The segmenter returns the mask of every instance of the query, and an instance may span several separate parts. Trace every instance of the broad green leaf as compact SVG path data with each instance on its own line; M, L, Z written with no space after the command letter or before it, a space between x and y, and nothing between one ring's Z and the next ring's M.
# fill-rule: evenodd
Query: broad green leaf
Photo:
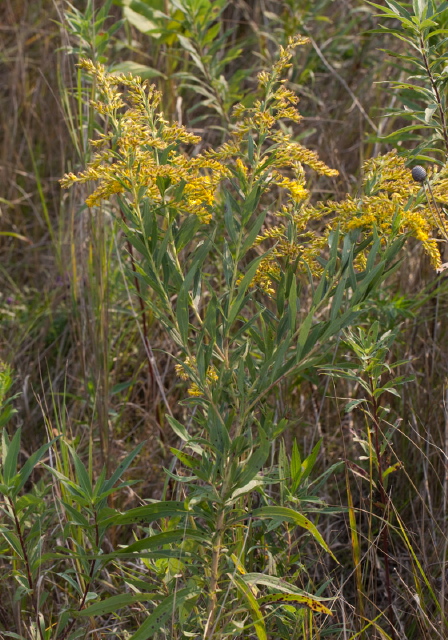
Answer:
M131 74L134 76L138 76L143 79L147 79L155 77L162 77L166 80L166 77L161 71L134 61L128 60L113 65L110 71L111 75L122 74Z
M333 295L331 310L330 315L330 320L334 320L339 312L347 285L347 280L349 275L347 270L341 277L339 282Z
M69 504L61 499L61 501L66 511L74 522L76 524L83 527L83 528L87 529L91 526L89 522L84 515Z
M264 479L260 477L256 477L256 478L252 480L245 485L242 486L234 491L231 496L226 502L225 505L233 504L237 498L250 492L254 491L257 487L261 486L265 483Z
M234 212L235 210L232 204L231 196L227 190L225 194L226 199L224 213L224 219L227 231L232 242L232 243L236 244L238 235L236 226L234 218L235 213Z
M295 274L293 274L291 285L289 290L288 301L289 328L292 334L294 332L296 327L297 315L297 305L298 301L297 294L297 279Z
M181 462L187 467L191 469L199 469L201 466L201 461L194 457L184 452L173 447L169 447L172 454L177 457L180 462Z
M266 207L259 215L255 221L246 238L241 249L240 254L241 259L252 246L255 240L258 235L266 217L268 209Z
M190 294L190 290L193 284L195 277L202 265L209 252L211 245L211 240L209 239L201 245L200 245L196 252L191 266L185 278L178 295L176 313L180 333L184 345L188 343L189 320Z
M303 460L301 467L302 471L301 478L302 481L306 479L310 474L313 469L322 444L322 439L320 439L314 447L309 456Z
M211 444L215 447L218 457L226 456L231 444L229 434L226 426L221 415L217 413L214 407L210 407L208 414L207 427L209 434Z
M428 0L412 0L412 2L413 10L416 16L421 20L425 18L428 6Z
M276 576L271 576L266 574L251 572L253 573L248 573L242 576L242 578L248 585L263 585L273 589L277 592L283 592L289 594L300 595L313 598L318 601L327 601L332 599L330 598L325 598L314 596L300 589L293 584L289 583L282 579Z
M58 440L60 436L59 436L50 442L43 445L27 459L27 460L20 471L19 476L20 476L20 480L13 492L13 496L17 496L25 484L32 472L35 467L44 455L56 440Z
M308 337L312 324L314 316L315 310L316 309L312 308L306 317L302 324L299 334L297 342L297 353L298 357L300 357Z

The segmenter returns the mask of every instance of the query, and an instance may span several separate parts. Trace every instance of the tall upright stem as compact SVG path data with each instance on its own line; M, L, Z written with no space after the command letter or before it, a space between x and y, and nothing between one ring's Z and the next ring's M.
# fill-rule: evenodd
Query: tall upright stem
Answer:
M209 587L209 598L207 612L207 620L204 632L204 640L211 640L211 636L209 636L209 631L213 628L217 607L217 591L219 579L219 565L224 529L224 509L222 509L217 516L216 525L216 531L214 536L213 545L211 567L211 571Z
M442 131L442 134L447 152L448 154L448 133L446 120L442 102L439 90L436 82L434 78L429 65L429 61L426 53L425 44L421 35L419 39L420 49L423 61L434 95L436 103L438 108Z
M13 517L22 552L26 570L28 585L31 592L31 600L36 620L36 624L40 640L44 640L44 638L40 622L37 598L37 594L35 592L35 587L31 571L31 566L29 560L25 542L16 509L13 500L8 497L9 506L12 512Z
M388 617L390 625L390 633L392 640L396 639L395 629L393 624L394 618L393 604L391 587L389 555L389 534L388 507L389 497L384 487L383 472L383 460L381 452L380 443L379 408L378 401L374 393L374 380L370 378L371 397L372 409L372 415L374 426L374 443L378 467L378 480L383 520L381 532L382 546L385 568L385 576L388 604Z

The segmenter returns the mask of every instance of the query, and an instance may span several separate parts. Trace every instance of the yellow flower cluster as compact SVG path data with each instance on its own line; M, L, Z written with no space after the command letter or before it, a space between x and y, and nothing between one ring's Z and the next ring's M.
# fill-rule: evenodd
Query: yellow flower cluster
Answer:
M364 166L363 195L357 198L347 195L346 199L340 202L331 201L317 206L316 213L320 211L321 215L332 215L331 229L339 225L343 233L354 229L371 230L374 225L384 241L392 233L394 224L398 225L398 233L409 234L421 242L434 267L439 268L441 263L440 254L436 239L431 235L438 226L432 203L416 198L421 186L413 180L411 170L405 166L405 160L394 150L387 154L367 161Z
M183 380L189 380L190 376L183 364L179 363L175 365L175 370L178 377ZM214 366L210 365L207 370L206 377L208 382L211 383L218 381L218 375ZM203 393L196 382L191 382L190 386L188 390L188 394L193 397L198 397L203 395ZM188 355L183 362L189 368L195 370L197 369L197 364L195 358Z
M318 159L318 155L292 139L292 135L278 128L279 121L286 119L300 123L301 117L296 106L300 98L285 86L286 80L280 76L290 66L295 47L308 43L308 39L301 36L290 37L287 48L280 47L280 55L270 72L262 71L258 76L258 91L264 95L263 100L256 100L251 108L238 103L234 109L233 116L237 121L230 141L210 154L221 162L229 161L241 171L242 157L247 158L247 150L243 148L250 136L258 146L257 157L250 169L256 177L270 167L266 179L267 183L289 188L292 199L296 202L303 201L309 196L305 188L305 176L301 164L305 164L321 175L335 176L339 173ZM294 181L281 174L279 170L291 170L294 176ZM247 167L243 169L247 172Z
M437 203L431 202L432 198L422 198L420 191L422 187L412 179L411 170L405 166L405 162L395 151L367 161L364 165L364 177L361 196L355 197L348 195L341 202L329 201L313 206L305 204L298 209L288 205L277 214L285 219L283 223L265 230L255 240L256 245L268 240L274 241L274 248L261 263L253 283L269 294L274 293L273 283L279 276L281 262L299 260L298 269L302 266L316 274L322 269L317 261L326 245L329 233L338 226L343 234L358 228L369 233L375 227L384 243L396 228L399 234L408 234L420 241L433 266L437 269L441 266L440 252L434 232L440 229L444 238L448 227L445 211L439 205L448 201L448 164L432 176L432 194ZM310 232L310 223L325 220L325 233L319 234ZM362 267L366 256L360 255L358 263ZM287 179L280 184L287 187Z
M159 110L161 94L138 77L108 74L103 65L84 60L79 64L94 78L102 99L92 103L95 110L104 117L108 131L92 143L98 150L86 170L76 175L69 173L61 180L62 187L69 187L74 183L97 182L96 188L85 202L91 208L115 194L126 194L134 201L145 197L154 202L162 213L167 205L175 206L179 213L196 215L203 223L210 222L217 186L229 171L216 159L203 154L190 159L178 151L178 144L190 145L198 143L201 138L189 132L181 125L167 122ZM125 95L118 90L124 87Z
M316 259L322 248L322 239L310 231L307 226L313 216L304 205L309 197L303 165L310 167L320 175L334 177L339 173L322 162L314 151L308 149L293 139L292 134L287 132L278 124L281 120L288 119L298 123L302 119L297 109L298 97L285 86L286 81L281 75L290 66L295 47L308 43L308 38L298 36L290 39L287 48L281 47L279 58L270 71L262 71L258 76L258 91L265 96L249 108L239 104L234 108L233 115L237 122L230 141L211 155L221 162L229 164L243 186L253 185L255 181L262 185L265 193L274 186L280 191L287 190L288 201L277 214L288 219L287 225L267 228L256 240L256 245L269 238L275 240L275 247L260 264L252 283L268 293L273 293L273 281L279 278L282 260L295 261L300 256L315 269ZM249 138L254 142L254 159L248 167Z

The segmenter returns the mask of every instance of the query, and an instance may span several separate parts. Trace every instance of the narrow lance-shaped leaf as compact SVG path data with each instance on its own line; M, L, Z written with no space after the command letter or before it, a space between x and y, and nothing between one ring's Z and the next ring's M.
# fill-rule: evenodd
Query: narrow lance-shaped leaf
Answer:
M164 623L172 616L174 611L180 607L186 600L194 597L200 593L200 589L185 588L175 592L164 599L155 609L143 623L137 631L131 636L130 640L146 640L151 637L157 632L159 632Z
M252 618L255 630L258 640L268 640L264 621L264 617L261 611L257 600L247 584L242 579L237 576L232 576L230 573L229 576L235 584L239 592L243 596L247 603L252 615Z
M76 617L87 617L100 616L114 612L119 609L138 602L144 602L161 599L162 595L158 593L140 593L138 594L125 593L108 598L100 602L98 602L80 611L74 613Z
M102 491L107 491L112 488L122 475L127 469L135 458L140 452L145 443L146 442L142 442L130 453L124 458L110 478L105 482L102 488Z
M102 521L102 526L118 524L124 524L149 523L161 518L168 517L183 516L191 513L183 502L170 501L153 503L148 505L131 509L125 513L113 516Z
M260 427L258 427L258 436L259 446L252 454L247 461L244 462L244 469L237 483L233 488L233 490L247 485L255 476L260 470L266 461L269 455L271 443L264 430Z
M20 448L21 432L20 427L15 433L11 441L9 441L5 428L3 431L2 445L3 453L2 451L3 458L2 463L3 479L5 484L9 484L17 473L17 465Z
M314 538L332 557L337 562L338 562L319 532L315 525L306 517L294 510L286 507L273 506L271 507L263 507L252 512L253 517L266 518L273 518L292 523L309 531Z
M328 608L319 601L309 596L305 596L294 594L280 594L272 594L259 598L257 601L260 607L265 605L278 603L287 604L296 604L305 606L317 613L323 613L331 616L334 614Z

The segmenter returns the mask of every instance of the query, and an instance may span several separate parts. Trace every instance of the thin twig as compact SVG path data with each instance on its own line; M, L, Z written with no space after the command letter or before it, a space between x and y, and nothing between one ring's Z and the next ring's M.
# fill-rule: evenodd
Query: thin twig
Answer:
M350 88L344 78L332 67L315 41L309 33L307 29L303 27L309 39L318 56L326 67L335 78L339 81L350 96L362 115L376 133L378 135L378 128L369 116L356 96Z

